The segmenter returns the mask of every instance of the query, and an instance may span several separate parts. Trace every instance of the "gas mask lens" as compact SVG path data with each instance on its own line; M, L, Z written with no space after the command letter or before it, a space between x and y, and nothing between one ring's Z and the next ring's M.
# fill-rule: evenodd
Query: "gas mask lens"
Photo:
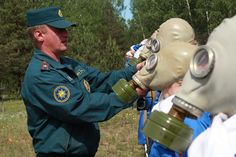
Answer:
M146 47L152 51L152 53L157 53L159 51L160 47L160 42L158 40L151 38L149 38L146 43L146 45L145 43Z
M150 70L152 70L155 66L156 68L157 60L157 55L155 54L151 54L146 61L146 65L145 66L147 71Z
M153 53L157 53L160 49L160 42L158 40L154 39L151 41L151 50Z
M194 55L190 65L190 71L192 75L198 78L203 78L207 76L212 70L214 65L214 58L215 56L213 50L206 46L202 46L198 48L198 49Z

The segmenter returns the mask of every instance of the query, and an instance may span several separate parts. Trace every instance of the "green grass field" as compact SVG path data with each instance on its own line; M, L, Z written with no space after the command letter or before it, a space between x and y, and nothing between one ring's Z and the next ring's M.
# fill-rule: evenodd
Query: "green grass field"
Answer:
M138 112L134 109L129 108L123 111L118 114L110 120L106 122L100 123L101 135L100 145L97 153L95 157L144 157L143 148L137 144L137 132L138 116ZM9 101L2 103L0 101L0 157L34 157L35 155L32 147L30 134L29 136L26 124L26 114L24 106L22 101Z

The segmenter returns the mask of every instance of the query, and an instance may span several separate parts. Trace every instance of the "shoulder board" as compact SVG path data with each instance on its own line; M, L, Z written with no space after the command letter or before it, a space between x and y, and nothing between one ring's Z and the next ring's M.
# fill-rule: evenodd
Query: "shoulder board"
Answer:
M46 61L42 61L41 67L42 65L41 70L44 71L49 71L49 65Z

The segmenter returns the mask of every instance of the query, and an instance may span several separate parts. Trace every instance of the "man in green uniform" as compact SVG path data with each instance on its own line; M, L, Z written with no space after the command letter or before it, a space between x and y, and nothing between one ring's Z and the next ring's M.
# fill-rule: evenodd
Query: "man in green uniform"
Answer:
M68 33L66 28L76 25L65 20L60 9L56 7L50 7L27 11L27 18L28 32L35 46L34 53L26 71L21 92L26 108L28 117L28 129L33 140L33 144L37 157L78 157L95 156L98 146L100 138L99 128L97 123L109 119L123 109L131 106L131 104L126 104L119 100L111 88L119 79L124 78L129 81L133 74L142 67L142 63L136 66L132 66L120 71L112 71L107 73L103 73L91 67L84 64L63 56L63 52L67 50ZM145 96L146 91L136 88L137 95Z

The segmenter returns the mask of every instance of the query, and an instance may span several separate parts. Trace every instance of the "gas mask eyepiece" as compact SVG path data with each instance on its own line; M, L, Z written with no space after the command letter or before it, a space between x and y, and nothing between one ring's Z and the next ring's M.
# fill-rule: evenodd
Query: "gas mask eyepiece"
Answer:
M157 53L160 49L160 41L153 38L149 38L146 43L147 44L145 44L148 49L151 49L149 50L153 53Z
M204 46L200 46L197 50L192 59L190 65L190 71L193 76L197 78L203 78L207 76L212 70L214 66L215 56L214 52L210 47Z
M157 61L157 55L155 54L151 54L146 61L146 66L145 67L147 71L151 70L156 67L158 59Z

